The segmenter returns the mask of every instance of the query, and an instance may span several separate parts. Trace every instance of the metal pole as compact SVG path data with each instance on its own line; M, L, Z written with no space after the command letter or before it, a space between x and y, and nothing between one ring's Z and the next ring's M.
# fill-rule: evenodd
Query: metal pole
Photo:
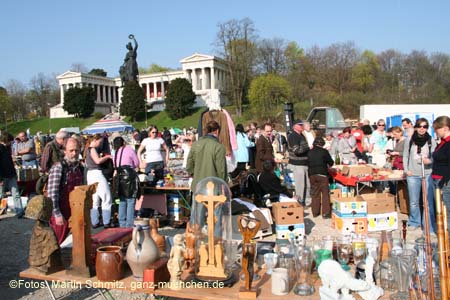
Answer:
M6 111L4 111L5 123L5 131L7 132L8 131L7 126L7 120Z

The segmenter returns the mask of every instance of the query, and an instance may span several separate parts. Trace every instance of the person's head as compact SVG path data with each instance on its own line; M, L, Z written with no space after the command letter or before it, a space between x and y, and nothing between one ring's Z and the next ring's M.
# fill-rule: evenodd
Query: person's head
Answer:
M369 125L370 127L370 121L368 119L364 119L363 121L362 119L362 125L364 126L365 125Z
M406 130L413 127L412 121L408 118L404 118L403 120L402 118L402 127L405 131Z
M313 142L313 146L322 148L325 144L325 140L321 137L316 137Z
M402 128L398 126L395 126L390 129L392 133L392 135L395 140L399 140L403 135L403 130Z
M296 132L298 133L302 133L304 129L303 124L304 124L302 120L300 119L296 120L295 120L292 125L292 129Z
M195 142L196 138L195 139L195 134L191 132L188 132L186 135L185 139L182 141L184 142L188 144L188 145L192 145L193 142Z
M273 128L271 124L267 123L265 123L263 127L264 131L263 132L264 136L267 137L271 136Z
M0 138L0 143L2 143L6 145L9 145L14 139L12 135L7 132L2 132L2 134Z
M132 50L133 48L131 42L130 42L128 43L127 43L126 47L128 50Z
M332 132L328 132L326 135L326 137L325 137L327 141L332 141L334 137Z
M19 131L18 137L21 142L24 142L28 140L27 135L25 131L21 131L20 133Z
M364 135L371 135L373 131L371 126L367 124L365 126L364 124L361 128L362 132L363 130Z
M113 148L114 150L118 150L121 147L125 145L125 141L124 141L123 137L119 136L117 137L115 137L113 141Z
M450 118L447 116L441 116L437 118L436 118L434 122L433 123L433 127L435 131L437 136L441 138L445 138L449 136L450 134Z
M155 125L151 125L148 130L148 137L151 138L156 138L158 133L158 129Z
M385 120L383 119L379 119L377 123L377 131L380 131L381 132L385 130L386 126Z
M67 161L72 163L78 161L80 152L80 144L78 140L74 138L69 138L65 140L64 150L65 158Z
M219 123L213 120L212 120L207 123L206 128L207 134L212 134L217 136L218 135L220 131L220 127Z
M63 144L64 146L65 138L66 140L69 136L69 134L65 131L61 130L56 133L55 138L56 143L62 146Z
M427 119L423 118L418 118L420 119L417 119L414 127L417 132L417 134L421 135L425 135L427 132L429 127L429 123Z
M351 135L351 127L345 127L343 130L343 135L346 139L347 138Z
M251 122L250 125L250 129L254 131L255 131L257 127L257 123L255 122Z
M309 132L311 129L311 124L309 122L305 121L304 123L303 121L303 127L305 131Z
M91 137L90 146L91 147L97 148L101 146L103 139L102 135L97 133L98 134L95 134Z
M243 134L245 133L243 125L239 123L240 124L237 124L235 128L237 134L238 131L239 132Z
M275 162L272 160L265 160L263 163L263 171L266 172L271 172L273 171L275 166Z

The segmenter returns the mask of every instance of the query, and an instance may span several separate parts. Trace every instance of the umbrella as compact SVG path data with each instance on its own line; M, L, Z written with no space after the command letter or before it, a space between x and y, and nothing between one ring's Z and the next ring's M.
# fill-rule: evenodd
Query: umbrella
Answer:
M121 120L100 120L89 126L83 129L82 132L85 134L91 134L107 132L111 132L126 131L126 130L130 131L134 130L133 126Z
M171 134L176 135L181 134L183 131L181 129L177 128L172 128L169 130Z

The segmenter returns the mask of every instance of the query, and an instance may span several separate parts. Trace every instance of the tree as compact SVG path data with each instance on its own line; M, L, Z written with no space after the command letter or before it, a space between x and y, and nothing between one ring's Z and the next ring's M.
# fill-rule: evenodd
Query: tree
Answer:
M264 39L258 43L258 47L257 58L259 70L263 73L271 73L281 75L285 73L286 67L286 55L285 57L286 43L284 39L278 38L271 39Z
M32 110L36 112L38 116L46 116L50 105L51 106L54 105L58 102L59 94L58 82L54 76L48 76L42 73L39 73L30 80L30 84L31 88L27 94L27 98Z
M168 87L167 93L165 101L166 111L170 118L174 120L188 116L191 112L192 107L195 103L196 96L192 89L192 85L187 79L183 78L178 78L172 81L171 81Z
M74 72L86 73L88 72L88 68L86 67L84 63L79 62L75 62L70 66L70 70Z
M122 102L120 106L120 115L131 116L131 121L135 120L140 112L144 111L145 107L145 95L144 91L137 81L129 81L125 83L123 91L122 98Z
M170 68L161 66L157 64L153 63L153 65L152 63L148 69L140 67L139 70L139 74L145 74L158 73L170 71L173 70Z
M367 50L362 53L361 59L355 67L353 74L353 81L356 85L364 94L375 87L376 80L380 71L380 66L377 60L376 55L372 52Z
M78 117L86 118L92 115L94 111L95 107L96 93L92 87L74 87L68 89L65 94L64 98L64 102L63 109L70 114L74 114Z
M95 69L91 69L88 74L94 75L98 76L107 77L107 72L105 70L98 68L93 68Z
M240 20L233 19L223 23L218 23L218 31L215 44L219 49L220 54L226 61L228 70L227 83L227 93L231 95L231 98L236 107L236 115L242 115L242 104L250 83L256 59L256 30L253 22L248 17Z
M27 91L25 85L21 82L15 79L11 79L7 81L5 86L8 96L8 103L5 110L12 120L16 121L24 119L31 110L31 107L28 102L26 95ZM14 111L12 108L12 103L14 103Z
M268 121L274 121L275 112L281 110L281 104L287 100L290 100L292 93L289 82L281 76L273 74L268 74L255 78L251 83L248 96L250 101L250 107L255 114Z

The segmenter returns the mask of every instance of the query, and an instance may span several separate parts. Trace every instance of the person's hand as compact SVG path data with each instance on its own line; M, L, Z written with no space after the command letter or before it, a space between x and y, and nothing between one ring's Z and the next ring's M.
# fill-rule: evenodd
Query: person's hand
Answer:
M406 174L408 176L412 176L412 174L413 176L412 171L407 171Z
M55 216L55 221L56 225L60 226L64 225L64 217L61 215L57 216Z
M429 157L424 157L423 159L423 163L427 165L432 163L431 159L427 158Z

